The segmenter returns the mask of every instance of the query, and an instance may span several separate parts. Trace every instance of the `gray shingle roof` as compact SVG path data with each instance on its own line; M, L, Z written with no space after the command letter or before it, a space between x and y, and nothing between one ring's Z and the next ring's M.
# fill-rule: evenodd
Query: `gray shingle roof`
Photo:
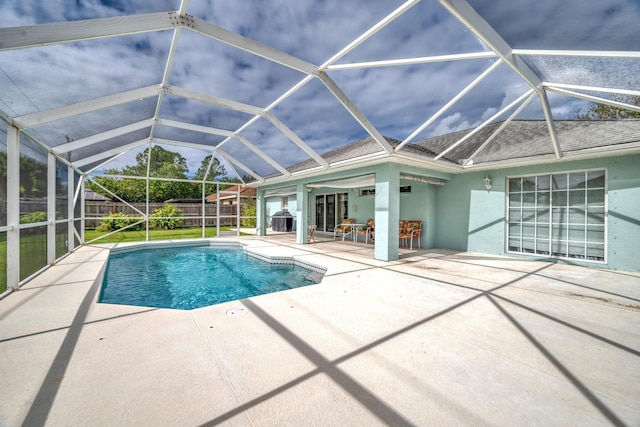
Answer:
M321 156L330 164L346 160L353 159L377 153L383 154L384 150L373 138L369 136L321 154ZM420 156L432 158L437 154L426 147L410 144L402 148L403 152L411 153ZM312 158L287 168L291 172L296 172L317 167L318 165ZM402 142L391 137L385 137L388 143L394 148Z
M554 121L561 151L565 153L606 146L640 142L640 120L622 120L618 121L602 120L585 121L577 120L561 120ZM546 121L540 120L514 120L488 145L477 156L474 160L474 164L522 158L529 158L554 154L553 148ZM467 159L503 122L499 122L490 125L480 131L464 143L442 157L456 163L461 159ZM474 129L467 130L423 140L412 144L428 148L439 154Z
M373 137L367 137L321 154L321 156L329 163L335 163L340 161L352 159L376 153L382 153L383 151L382 147L374 141ZM290 172L296 172L316 167L319 165L312 159L308 159L308 160L298 163L286 169ZM400 143L399 141L394 139L385 137L388 142L394 146Z
M474 159L474 164L506 160L532 158L554 154L553 148L546 121L542 120L513 120ZM560 120L554 121L561 150L565 153L600 147L640 142L640 120L622 120L618 121L608 120ZM433 137L405 145L399 152L432 159L474 130L468 129L449 134ZM382 153L383 149L369 136L325 153L321 155L329 164L377 153ZM459 160L469 158L493 133L504 122L497 122L486 127L442 157L443 162L459 164ZM316 167L317 163L311 159L286 168L291 172L295 172ZM385 137L394 148L400 144L399 140Z

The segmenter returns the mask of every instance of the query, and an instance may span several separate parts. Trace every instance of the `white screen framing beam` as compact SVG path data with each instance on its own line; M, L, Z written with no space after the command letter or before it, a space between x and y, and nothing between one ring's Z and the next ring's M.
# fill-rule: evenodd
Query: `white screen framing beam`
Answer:
M381 20L358 37L334 55L319 67L319 70L323 70L330 66L392 22L408 10L419 2L419 0L409 0ZM316 69L303 78L302 80L292 87L264 110L263 116L270 118L270 111L311 81L313 77L319 77L323 74ZM327 168L328 164L305 143L290 130L278 127L309 155L320 164L322 168ZM236 135L256 121L259 117L255 116L236 131ZM218 148L229 142L232 138L228 138L220 143ZM275 123L272 121L277 127L280 125L284 126L281 122ZM383 143L387 143L383 138Z
M234 47L245 51L301 72L308 75L314 74L317 70L317 66L248 38L229 31L196 17L189 15L184 15L188 18L185 27L196 32Z
M463 166L468 166L472 165L474 158L483 150L506 128L508 124L512 122L529 104L537 95L534 91L530 91L531 93L529 97L523 101L523 103L501 124L471 155L464 163Z
M173 95L198 101L224 108L255 115L248 123L252 123L262 116L268 119L271 123L288 137L311 157L324 167L328 167L328 163L321 157L284 124L270 113L258 107L226 99L210 95L195 92L181 88L172 86L168 86L166 91ZM239 135L239 131L221 134L227 136L227 140L221 142L216 148L219 148L235 135ZM161 118L160 123L176 123L162 119ZM275 168L281 171L286 169L279 165ZM261 157L266 154L255 152ZM248 127L245 124L241 129Z
M515 55L528 56L554 56L567 57L608 58L621 58L640 59L640 52L636 51L599 51L577 50L546 50L524 49L513 49L512 53Z
M325 169L329 167L328 163L284 124L273 116L270 111L304 86L315 77L320 77L321 81L323 76L329 77L323 72L319 72L317 67L310 68L306 63L301 66L290 62L287 64L275 57L269 58L274 61L306 73L305 77L266 108L261 115L268 119L306 153ZM338 52L318 68L322 70L331 65L375 34L419 2L419 0L409 0L388 15ZM353 110L348 109L351 114L356 114L367 124L365 128L372 133L379 135L379 139L374 137L382 146L388 145L386 141L361 113L357 111L351 102L333 82L334 91L331 92L340 99L343 104L353 106ZM237 135L261 117L256 115L235 132ZM225 42L245 50L249 47L250 40L238 40L245 45L229 43L231 40ZM229 137L217 145L219 149L233 138ZM254 50L247 50L261 56L268 57ZM211 31L220 31L216 26L209 27ZM216 38L217 34L212 33L207 36ZM391 153L390 146L384 150Z
M460 21L467 27L485 44L491 49L508 65L528 84L537 91L541 92L541 80L520 58L513 56L512 49L492 27L468 4L466 0L438 0L444 8L448 10L454 17Z
M268 163L282 174L286 176L291 176L290 172L286 170L283 166L278 163L265 153L245 138L240 135L235 135L234 137L252 151L262 159Z
M111 138L117 137L125 134L149 127L150 127L153 122L149 119L137 122L84 138L72 141L52 148L52 151L57 154L61 154L101 142Z
M615 88L609 88L592 86L588 86L571 84L567 84L547 82L543 82L543 85L546 89L551 90L559 88L560 89L575 90L579 91L607 93L630 96L635 97L640 97L640 90L625 89Z
M307 154L317 162L321 167L327 169L329 165L326 160L317 153L307 144L282 122L276 117L272 114L268 112L264 112L263 115L266 118L277 128L299 147Z
M217 158L220 163L224 165L225 165L225 167L230 169L235 176L239 177L243 184L246 184L244 180L238 172L232 163L228 161L228 160L217 151L213 155L212 160L213 162L213 158ZM219 193L219 186L217 186L217 188L216 192Z
M94 171L100 169L106 164L126 154L128 152L122 152L118 154L105 160L100 163L99 163L88 170L84 172L86 176L90 174Z
M339 60L378 32L421 1L419 0L408 0L370 28L342 49L320 66L320 70L324 70L329 66Z
M597 103L609 105L620 108L629 110L634 111L640 112L640 106L620 102L604 98L586 94L549 85L545 88L550 91L569 96Z
M129 144L99 153L93 156L87 157L77 161L71 163L73 165L79 168L112 156L115 156L139 147L149 143L149 139L144 139Z
M177 147L192 148L198 150L202 150L210 152L213 154L217 152L223 154L215 149L217 148L209 145L197 144L192 142L178 141L171 139L154 138L150 140L152 144L161 145L168 145ZM253 147L252 144L245 140L253 151L261 157L264 156L263 160L270 164L275 168L284 173L289 176L289 172L268 156L260 151L257 147ZM238 160L234 159L235 163L245 171L250 171L248 167ZM232 157L225 153L224 156Z
M327 88L338 100L344 107L368 133L388 154L393 154L393 148L368 119L355 105L351 100L325 72L320 72L319 77L322 82Z
M166 62L162 80L161 85L165 88L168 84L169 78L175 55L181 31L181 27L177 27L174 31L168 57ZM158 97L156 104L156 108L154 114L154 119L158 120L163 102L164 95L162 92ZM150 138L153 138L155 134L156 122L153 123L150 133ZM181 9L186 6L186 2L182 2Z
M171 139L156 138L152 138L150 143L154 144L168 146L176 146L193 149L205 151L211 153L215 150L214 146L190 142Z
M264 178L262 177L239 161L230 155L219 150L215 153L224 158L227 163L230 164L232 163L253 177L260 182L264 182ZM235 174L239 176L239 175L236 170Z
M326 68L328 71L343 70L348 70L364 68L369 68L412 65L430 63L457 61L475 59L485 59L497 57L496 53L491 51L483 52L459 54L444 55L399 59L375 61L356 63L341 64L331 65Z
M6 233L7 244L6 251L6 259L7 289L18 289L20 277L20 233L19 229L20 221L20 144L19 129L14 126L8 125L6 130L7 138L7 149L6 153L7 169L6 185L7 193L7 224L10 228Z
M457 147L469 139L474 135L479 132L491 123L497 119L515 106L522 102L531 95L535 91L531 89L525 93L515 100L513 101L495 114L480 125L475 128L470 132L436 156L433 160L438 160L455 148Z
M408 143L410 142L419 134L443 114L477 85L500 66L502 62L501 60L497 60L488 68L448 102L439 110L420 126L394 149L397 152Z
M156 124L158 125L177 128L197 132L227 137L232 137L235 133L232 131L215 128L183 122L166 119L156 119Z
M313 76L305 76L302 80L292 87L282 95L275 101L265 108L262 115L257 115L252 118L246 122L239 128L236 130L235 134L239 134L262 117L264 114L268 114L271 110L277 106L290 96L297 92L297 91L303 87L315 77ZM230 136L219 144L216 148L221 148L225 144L229 142L233 138Z
M184 98L193 100L205 103L232 110L254 115L260 115L263 110L262 108L219 97L201 93L174 86L165 86L166 93Z
M16 126L22 129L29 128L38 125L98 110L148 98L158 96L161 87L159 84L129 91L81 102L74 104L40 112L30 114L15 118L13 121Z
M542 82L538 75L517 55L514 55L512 47L470 6L466 0L438 0L442 6L474 33L478 39L484 43L492 50L515 72L533 89L538 93L540 99L555 153L558 159L561 157L561 153L551 110L545 91L542 86Z
M546 91L544 89L538 93L542 109L546 119L547 126L556 158L559 159L562 157L562 152L559 143L551 109L548 99Z
M8 28L0 28L0 51L65 43L148 32L164 30L173 28L177 25L175 20L176 12L160 12L156 13L74 21Z

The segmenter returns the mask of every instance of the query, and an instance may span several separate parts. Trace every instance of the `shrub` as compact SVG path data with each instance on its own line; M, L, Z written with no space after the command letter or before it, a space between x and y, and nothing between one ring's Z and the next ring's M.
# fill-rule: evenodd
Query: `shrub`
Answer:
M161 208L155 210L151 216L150 221L150 225L152 228L161 229L171 230L176 228L183 224L183 219L179 218L175 218L182 215L182 211L176 207L170 204L166 204Z
M256 205L243 205L241 209L241 215L244 217L253 217L251 218L241 218L241 225L244 227L256 227L256 214L257 210Z
M43 211L37 211L30 214L21 216L20 219L20 223L23 224L28 224L40 222L46 222L47 220L47 213Z
M142 217L131 217L119 212L115 213L111 212L108 217L105 217L100 220L100 224L96 229L100 231L107 232L118 230L124 228L137 222L142 220ZM138 230L142 229L142 223L138 224L138 225L128 228L128 230Z

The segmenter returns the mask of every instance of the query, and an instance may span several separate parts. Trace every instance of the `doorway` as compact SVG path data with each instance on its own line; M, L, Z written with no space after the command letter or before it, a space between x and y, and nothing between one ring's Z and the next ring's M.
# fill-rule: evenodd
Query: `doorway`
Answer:
M348 217L348 193L337 193L331 194L316 195L315 202L315 213L317 228L318 231L332 232L337 224L339 224Z

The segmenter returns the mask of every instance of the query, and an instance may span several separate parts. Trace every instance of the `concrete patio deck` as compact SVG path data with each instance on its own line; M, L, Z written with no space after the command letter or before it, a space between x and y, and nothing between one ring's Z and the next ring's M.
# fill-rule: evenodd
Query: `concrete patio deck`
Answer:
M322 284L187 311L98 304L99 276L108 255L107 245L83 247L0 302L0 426L75 426L320 425L360 426L381 425L556 425L640 425L640 274L601 270L553 263L434 250L404 253L399 261L386 263L372 260L373 246L328 241L302 246L293 244L289 235L241 238L255 250L277 255L291 255L329 268ZM246 309L246 314L232 315L238 307Z

